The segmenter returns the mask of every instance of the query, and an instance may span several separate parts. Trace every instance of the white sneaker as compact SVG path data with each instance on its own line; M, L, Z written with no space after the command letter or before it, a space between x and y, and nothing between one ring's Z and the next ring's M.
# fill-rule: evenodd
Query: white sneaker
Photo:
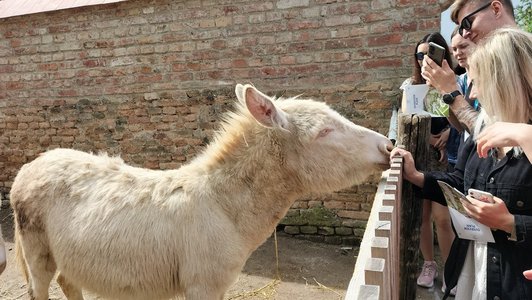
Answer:
M453 287L455 288L452 288L449 294L449 295L454 297L455 295L456 297L457 286ZM443 282L442 287L441 291L445 294L446 289L446 285L445 282Z
M422 268L421 272L417 280L417 285L420 286L424 287L429 288L433 287L434 283L434 279L438 276L437 267L437 265L435 261L425 261Z

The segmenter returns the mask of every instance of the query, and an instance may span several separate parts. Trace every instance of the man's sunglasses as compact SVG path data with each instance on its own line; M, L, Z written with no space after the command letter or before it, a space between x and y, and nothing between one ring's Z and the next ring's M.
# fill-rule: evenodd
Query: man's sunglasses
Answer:
M463 35L463 30L470 30L472 26L473 21L470 20L471 17L479 12L483 10L491 5L491 2L488 3L482 6L468 15L463 18L460 24L459 31L459 33L462 37Z
M427 55L427 53L423 52L418 52L414 54L416 55L415 56L417 60L423 60L425 55Z

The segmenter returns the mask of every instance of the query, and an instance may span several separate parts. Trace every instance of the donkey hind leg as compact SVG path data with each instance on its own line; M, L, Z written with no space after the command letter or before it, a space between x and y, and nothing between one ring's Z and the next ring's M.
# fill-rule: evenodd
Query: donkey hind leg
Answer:
M21 236L21 242L24 252L24 257L26 261L29 273L29 283L28 292L31 300L48 300L48 294L50 283L54 276L56 271L56 265L47 244L42 240L42 236L28 232Z
M61 272L60 272L58 276L57 281L63 292L68 300L83 300L82 290L78 287L71 283L68 279L63 276Z

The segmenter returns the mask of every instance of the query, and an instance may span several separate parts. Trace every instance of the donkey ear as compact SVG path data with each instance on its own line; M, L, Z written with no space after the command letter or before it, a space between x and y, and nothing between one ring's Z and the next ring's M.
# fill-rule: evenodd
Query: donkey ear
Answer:
M265 95L250 85L245 85L243 89L242 93L244 97L244 101L249 111L256 120L261 124L266 127L277 127L285 129L289 128L288 127L288 122L285 114L282 110L277 108L269 97ZM237 90L239 88L237 85Z
M241 84L237 84L235 88L235 93L240 103L245 104L244 95L244 90L245 86Z

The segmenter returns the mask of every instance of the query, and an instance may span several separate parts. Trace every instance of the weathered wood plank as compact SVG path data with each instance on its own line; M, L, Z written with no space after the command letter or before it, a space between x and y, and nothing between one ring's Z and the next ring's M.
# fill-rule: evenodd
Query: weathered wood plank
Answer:
M419 252L419 231L421 220L422 200L416 198L411 184L403 181L400 208L401 217L400 248L400 252L399 256L401 275L400 280L400 289L399 298L407 300L411 299L415 299L416 291L416 278L418 265L420 257ZM428 138L430 134L430 115L400 114L398 125L398 137L397 144L402 145L414 156L417 169L424 170L426 166L428 157L429 149Z
M380 292L380 287L375 285L361 285L360 287L360 291L357 299L360 300L379 300L382 298L379 298Z
M384 237L390 238L391 225L391 222L389 221L378 221L377 223L376 221L375 232L375 236Z
M384 285L385 260L380 258L368 258L366 262L365 271L365 284L376 285L381 287L385 286Z
M394 207L392 206L385 206L383 205L379 211L379 220L393 221L392 220L392 215L394 211ZM393 226L393 223L392 224Z
M386 260L388 259L389 243L389 239L384 237L374 237L372 241L371 248L371 257L377 258L381 258Z

